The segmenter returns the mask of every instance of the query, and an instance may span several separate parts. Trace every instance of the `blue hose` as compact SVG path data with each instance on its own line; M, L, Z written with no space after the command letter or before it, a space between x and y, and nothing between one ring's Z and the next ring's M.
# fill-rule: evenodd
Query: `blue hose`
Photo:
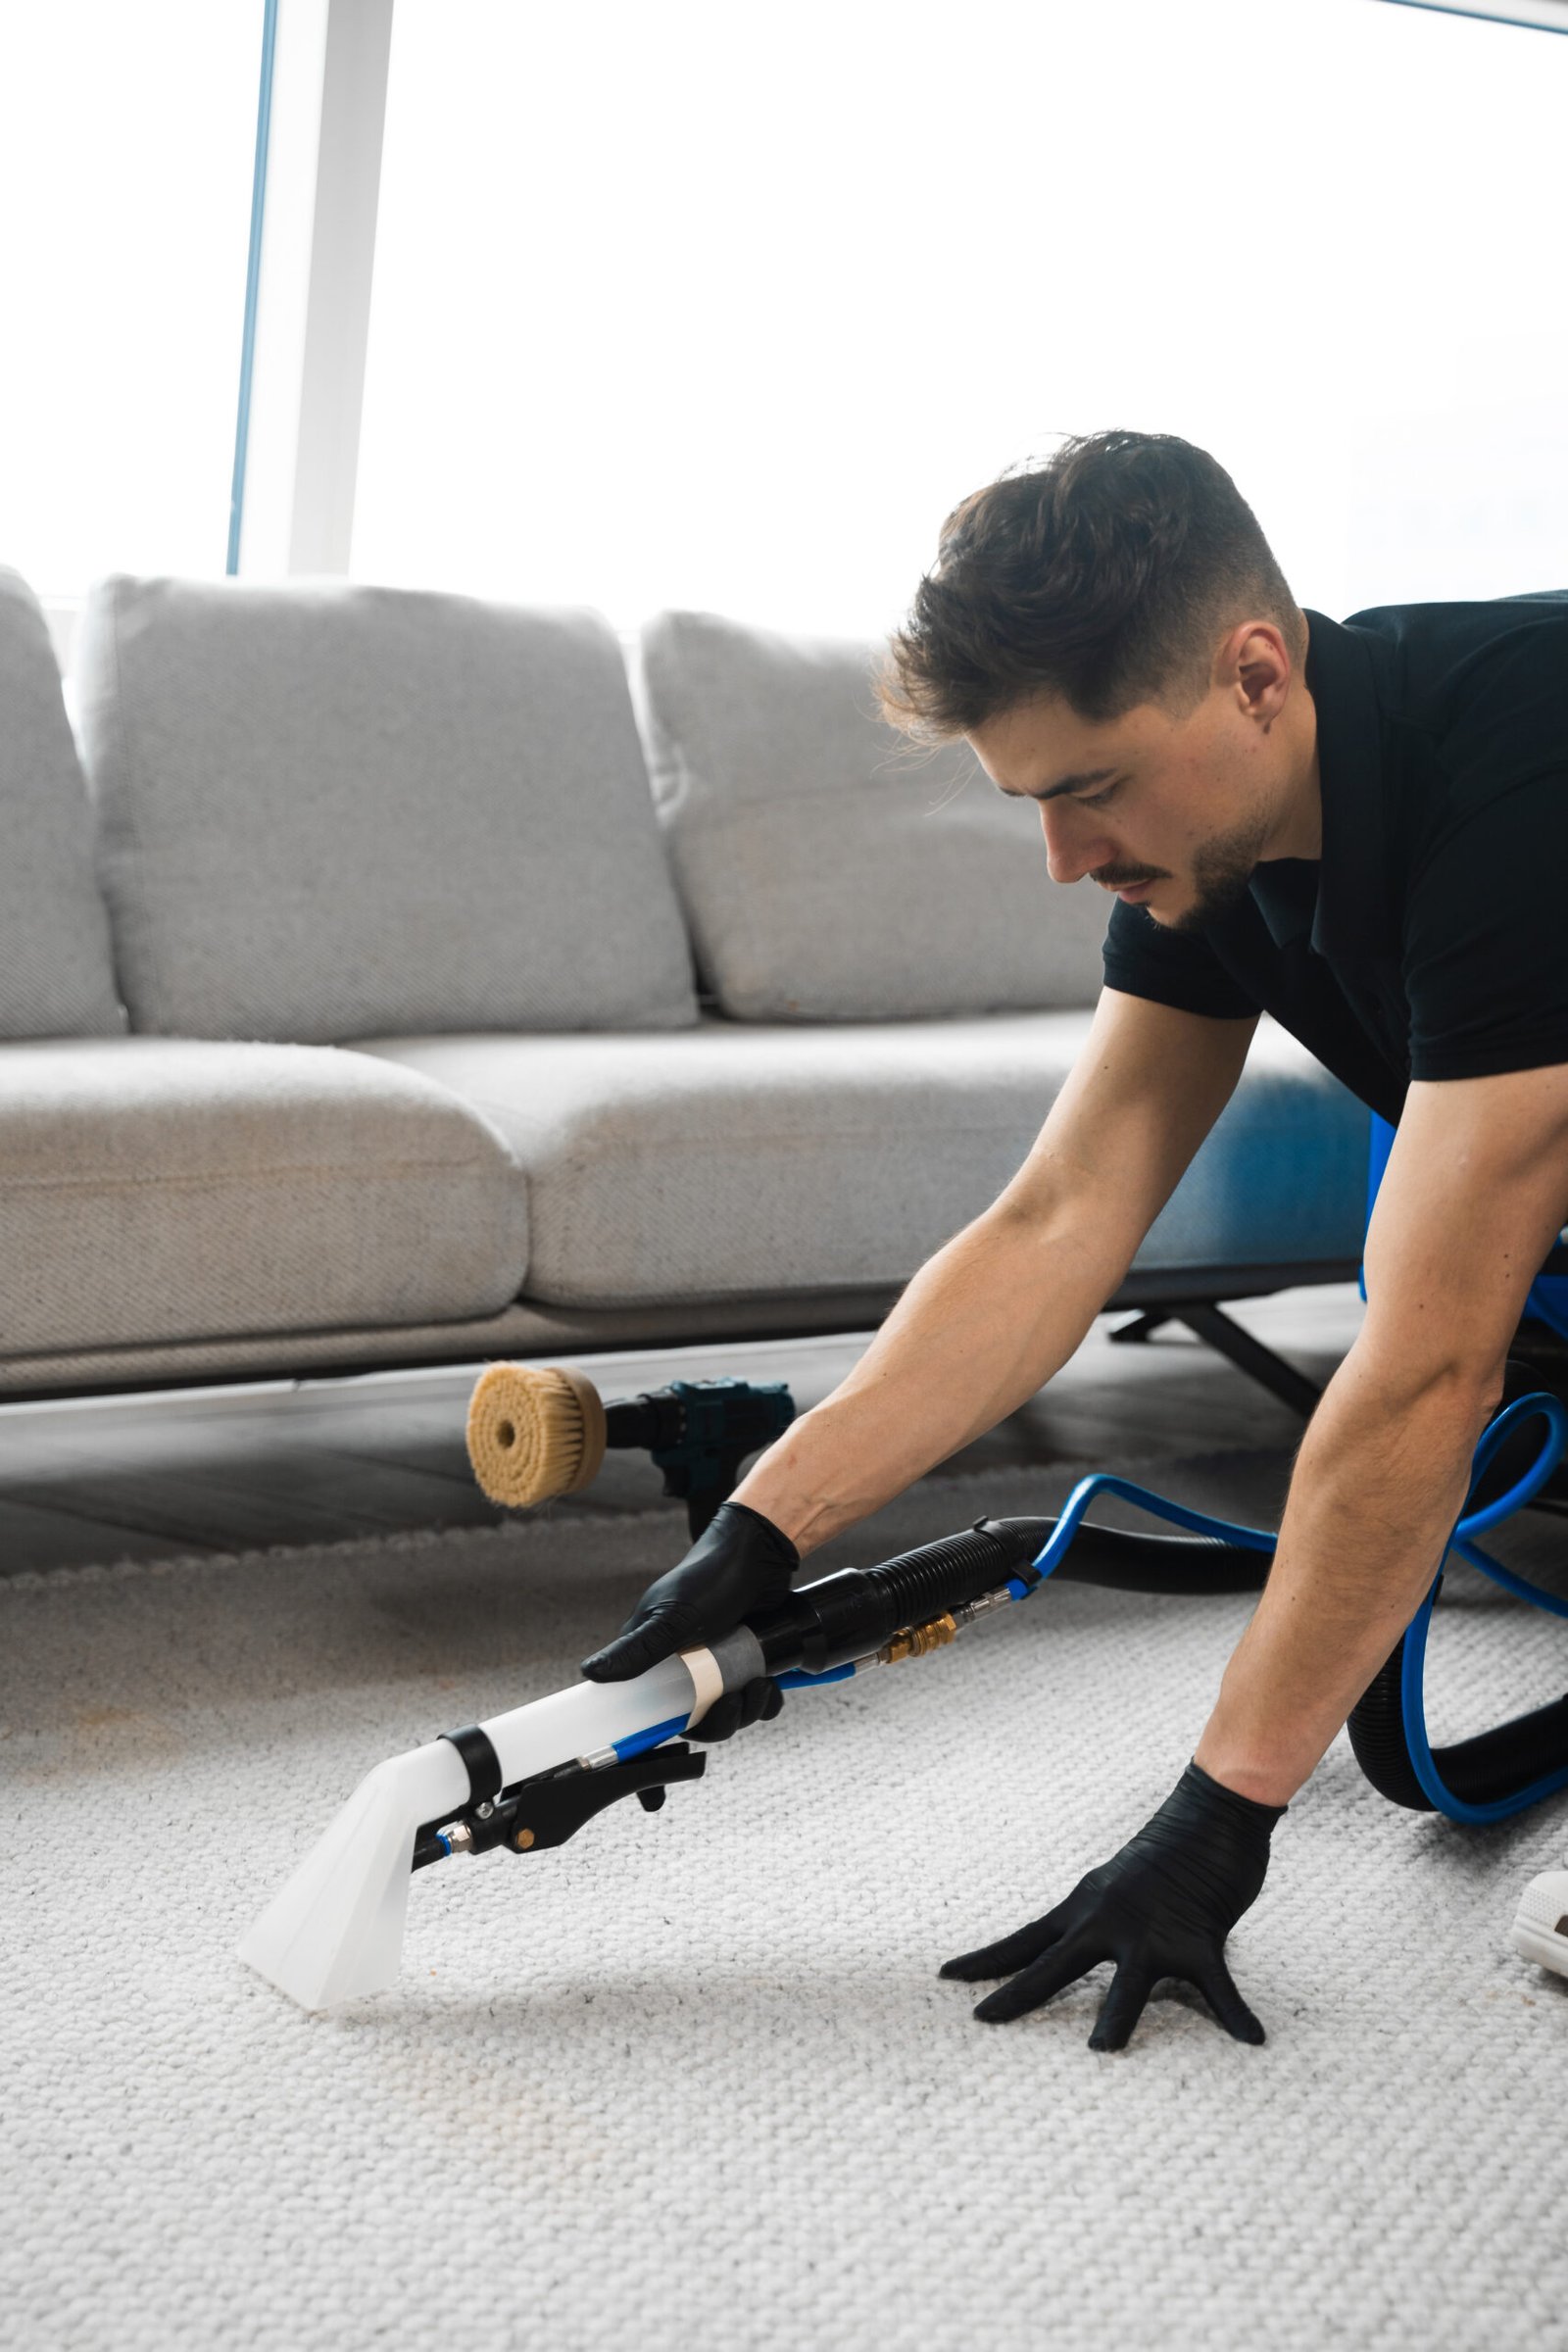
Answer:
M1475 1535L1498 1523L1531 1498L1554 1469L1568 1440L1568 1413L1555 1396L1539 1391L1515 1401L1491 1423L1481 1439L1474 1459L1471 1492L1505 1436L1518 1421L1539 1413L1548 1423L1548 1433L1536 1462L1510 1491L1492 1504L1458 1520L1449 1544L1502 1589L1556 1616L1568 1618L1568 1603L1505 1568L1472 1541ZM1434 1807L1453 1820L1479 1825L1502 1819L1568 1786L1568 1764L1544 1774L1509 1795L1485 1803L1466 1802L1446 1786L1433 1758L1426 1731L1423 1702L1424 1664L1428 1627L1441 1577L1427 1593L1404 1637L1401 1689L1406 1742L1412 1769Z
M1568 1445L1568 1410L1555 1396L1542 1390L1515 1400L1492 1420L1476 1447L1466 1502L1506 1437L1521 1421L1539 1414L1548 1426L1539 1456L1512 1488L1492 1503L1459 1516L1444 1551L1454 1550L1508 1592L1555 1615L1568 1618L1568 1603L1495 1561L1473 1540L1528 1503L1549 1478ZM1424 1715L1424 1668L1428 1623L1442 1581L1441 1568L1403 1637L1401 1678L1403 1732L1411 1768L1430 1805L1452 1820L1468 1824L1488 1824L1517 1812L1568 1786L1568 1762L1496 1799L1474 1803L1455 1794L1445 1783L1432 1754ZM1077 1482L1051 1536L1032 1564L1042 1583L1062 1564L1091 1501L1098 1494L1113 1494L1178 1526L1233 1546L1273 1556L1278 1540L1274 1533L1234 1523L1192 1509L1113 1474L1096 1473ZM857 1671L852 1664L814 1675L795 1669L776 1677L781 1689L808 1688L848 1679ZM1039 1586L1014 1577L1005 1588L1016 1601Z
M1556 1396L1543 1390L1517 1399L1492 1420L1475 1449L1467 1500L1506 1436L1521 1421L1539 1414L1549 1426L1540 1453L1525 1475L1497 1500L1457 1520L1447 1545L1512 1594L1553 1614L1568 1619L1568 1602L1505 1568L1472 1540L1511 1515L1539 1493L1568 1446L1568 1412ZM1451 1819L1469 1824L1489 1823L1520 1811L1568 1785L1568 1763L1503 1797L1480 1805L1461 1798L1446 1786L1433 1759L1424 1715L1424 1667L1428 1625L1441 1583L1440 1570L1405 1635L1402 1667L1402 1695L1405 1733L1412 1768L1433 1807ZM1194 1532L1272 1554L1278 1541L1273 1534L1199 1513L1117 1477L1098 1473L1081 1480L1073 1490L1054 1532L1034 1563L1043 1580L1059 1564L1095 1493L1111 1492Z

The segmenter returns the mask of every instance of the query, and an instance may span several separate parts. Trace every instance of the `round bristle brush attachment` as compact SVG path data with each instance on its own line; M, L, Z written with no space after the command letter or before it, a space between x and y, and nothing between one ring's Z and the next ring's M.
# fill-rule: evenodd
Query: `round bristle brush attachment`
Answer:
M550 1497L582 1491L597 1475L606 1451L606 1412L597 1389L583 1374L562 1367L539 1367L498 1362L487 1365L471 1393L466 1424L467 1450L477 1482L488 1498L509 1508L524 1508Z

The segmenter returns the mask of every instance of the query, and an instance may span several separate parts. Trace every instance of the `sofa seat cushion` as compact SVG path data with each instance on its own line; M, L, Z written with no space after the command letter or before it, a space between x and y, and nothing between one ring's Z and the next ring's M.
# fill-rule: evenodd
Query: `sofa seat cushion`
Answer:
M705 1020L696 1031L662 1038L500 1039L479 1035L366 1041L359 1049L433 1077L481 1110L507 1138L528 1177L530 1215L528 1298L586 1307L899 1283L998 1195L1023 1159L1090 1027L1088 1011L804 1029ZM1139 1267L1346 1260L1358 1256L1364 1221L1368 1112L1265 1016L1236 1095L1146 1240Z
M0 1049L0 1349L9 1354L472 1317L501 1310L519 1291L526 1267L526 1189L502 1141L480 1115L420 1073L329 1048L128 1038L14 1043Z
M0 566L0 1039L120 1035L127 1025L113 972L109 920L94 874L93 822L87 788L64 703L62 681L44 612L35 595L18 573Z
M872 672L885 645L785 635L703 612L659 613L643 629L639 685L656 797L701 965L722 1010L738 1019L816 1021L946 1016L990 1010L1084 1008L1096 1002L1102 979L1102 947L1111 900L1088 880L1071 889L1052 883L1036 806L1000 795L965 745L919 752L876 713Z
M663 1028L696 1019L690 950L659 833L620 644L592 611L527 609L456 595L327 581L266 584L114 575L95 585L82 614L76 665L83 753L101 812L100 865L132 1029L176 1037L338 1042L368 1033Z

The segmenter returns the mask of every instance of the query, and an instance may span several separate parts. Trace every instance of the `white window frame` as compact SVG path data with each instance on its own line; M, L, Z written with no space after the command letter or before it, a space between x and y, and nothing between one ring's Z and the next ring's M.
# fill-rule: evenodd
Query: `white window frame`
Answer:
M279 0L238 565L244 576L346 575L351 553L394 0Z
M252 578L347 574L351 551L394 0L278 0L265 161L256 188L261 223L237 571ZM71 675L81 598L46 599L45 612L62 672Z

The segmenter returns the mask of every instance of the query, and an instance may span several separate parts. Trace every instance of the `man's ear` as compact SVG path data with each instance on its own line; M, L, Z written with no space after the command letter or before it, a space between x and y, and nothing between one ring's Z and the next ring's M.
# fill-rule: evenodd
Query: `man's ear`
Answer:
M1282 708L1295 667L1284 634L1274 622L1256 616L1234 624L1216 645L1210 671L1210 689L1237 697L1244 715L1258 716L1268 724Z
M1239 640L1234 657L1236 683L1248 715L1259 718L1266 730L1283 710L1295 668L1282 632L1273 622L1251 621L1241 624L1232 635Z

